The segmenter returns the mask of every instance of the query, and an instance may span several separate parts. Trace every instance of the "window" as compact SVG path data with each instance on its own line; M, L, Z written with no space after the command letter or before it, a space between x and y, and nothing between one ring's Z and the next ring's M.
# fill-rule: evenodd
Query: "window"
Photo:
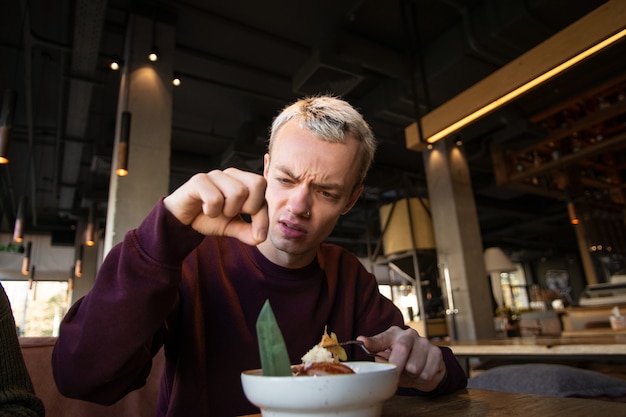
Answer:
M516 270L508 273L501 273L501 282L504 300L505 305L512 307L518 311L529 310L530 306L525 275L523 270L519 264L516 264Z
M31 286L28 281L17 281L7 280L1 282L10 301L19 336L57 336L59 323L69 306L68 287L68 281L34 281Z
M416 296L412 285L379 285L379 292L387 298L389 299L399 308L403 315L405 323L411 322L419 319L418 315L419 309Z

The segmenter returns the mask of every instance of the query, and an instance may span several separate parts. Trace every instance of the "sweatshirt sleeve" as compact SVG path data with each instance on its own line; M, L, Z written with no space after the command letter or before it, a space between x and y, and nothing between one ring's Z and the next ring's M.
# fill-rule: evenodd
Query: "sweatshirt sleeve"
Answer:
M399 387L397 393L400 395L412 395L430 397L434 397L453 393L459 390L465 389L467 385L467 377L463 369L458 362L452 351L447 347L440 346L444 362L446 366L446 375L440 384L433 391L425 392L413 388Z
M0 417L44 417L44 407L40 399L36 396L22 355L17 336L15 324L9 301L1 285L0 286Z
M443 358L446 368L446 375L441 383L433 391L427 392L419 392L420 395L431 396L438 396L452 393L459 390L465 389L467 385L467 377L463 369L449 347L440 346Z
M163 344L170 323L175 321L179 297L178 287L180 283L183 259L202 241L203 236L181 223L165 209L161 200L151 211L138 228L127 232L123 241L112 249L103 262L91 291L71 307L60 326L59 336L52 355L53 374L60 392L69 397L105 404L112 404L131 391L143 386L150 371L152 358Z

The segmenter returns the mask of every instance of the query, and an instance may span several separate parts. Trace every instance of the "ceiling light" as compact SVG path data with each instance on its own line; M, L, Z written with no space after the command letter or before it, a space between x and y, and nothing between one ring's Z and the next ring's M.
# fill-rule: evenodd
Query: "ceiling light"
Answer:
M23 229L25 218L24 209L25 201L25 197L21 197L18 206L16 218L14 226L13 241L19 243L23 242Z
M36 300L37 296L37 282L35 278L36 268L34 264L32 267L31 265L30 273L28 281L29 285L29 291L32 291L32 300Z
M568 201L567 203L567 207L568 213L570 219L570 223L573 225L577 225L581 222L577 214L574 203L572 201Z
M580 219L577 213L576 207L572 198L570 189L569 185L566 185L563 190L564 192L567 205L567 209L569 218L572 225L577 225L580 223Z
M66 297L65 301L68 302L73 292L74 278L74 267L73 265L70 269L70 273L68 279L68 286L66 292Z
M82 275L82 261L84 253L84 249L83 245L79 245L78 249L75 255L74 274L75 277L80 278Z
M9 162L8 151L12 128L15 115L15 110L17 98L17 92L10 89L5 90L0 116L0 164L6 164ZM19 69L19 56L23 53L22 44L19 49L18 59L16 60L13 78L13 84L16 84ZM27 19L23 17L20 32L21 33L26 33L25 27ZM23 16L26 17L26 10Z
M155 42L156 34L156 22L154 19L152 22L152 47L148 56L149 60L152 62L156 62L158 59L158 49Z
M90 247L95 245L95 222L94 217L95 207L95 203L91 203L88 214L88 219L85 231L85 245Z
M177 87L181 85L181 79L179 75L175 73L173 78L172 80L172 84Z
M29 241L26 246L22 263L22 275L27 276L29 273L31 256L32 248L32 242Z
M6 90L4 96L1 113L0 114L0 164L6 164L9 162L8 155L8 151L14 116L17 97L17 93L13 90Z
M32 265L30 269L29 278L29 289L32 289L34 279L35 279L36 272L36 268L35 265Z
M158 59L158 48L155 46L153 46L148 56L148 59L152 62L156 62Z
M111 70L116 71L118 71L120 68L120 61L115 59L111 61L109 66Z
M131 114L129 111L123 111L121 115L120 137L118 145L117 156L117 161L116 174L119 176L124 176L128 175L128 167L129 145Z
M8 155L8 146L10 138L10 129L5 126L0 126L0 164L6 164L9 162Z

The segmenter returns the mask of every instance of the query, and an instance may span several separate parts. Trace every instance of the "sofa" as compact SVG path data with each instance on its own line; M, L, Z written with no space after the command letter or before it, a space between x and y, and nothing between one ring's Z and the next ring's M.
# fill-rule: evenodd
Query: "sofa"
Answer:
M52 375L51 356L56 339L52 337L21 337L20 342L21 350L37 396L43 401L47 417L132 417L154 417L156 408L156 401L160 377L164 363L164 357L162 351L154 357L152 370L144 387L132 392L118 402L110 406L105 406L88 402L72 399L65 397L58 391Z
M571 397L586 398L622 402L626 402L626 380L590 370L560 364L540 363L527 363L523 364L505 365L487 370L469 379L468 388L482 389L494 391L518 393L557 397Z

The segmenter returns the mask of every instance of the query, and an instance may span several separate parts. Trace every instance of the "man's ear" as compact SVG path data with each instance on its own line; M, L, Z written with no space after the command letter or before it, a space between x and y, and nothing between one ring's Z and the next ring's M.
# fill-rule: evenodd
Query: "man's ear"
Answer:
M356 188L353 192L348 202L344 208L341 213L341 215L344 215L349 212L354 205L357 201L361 194L364 188L362 184Z
M263 175L267 180L269 167L270 161L270 157L269 153L266 153L264 156L264 164Z

